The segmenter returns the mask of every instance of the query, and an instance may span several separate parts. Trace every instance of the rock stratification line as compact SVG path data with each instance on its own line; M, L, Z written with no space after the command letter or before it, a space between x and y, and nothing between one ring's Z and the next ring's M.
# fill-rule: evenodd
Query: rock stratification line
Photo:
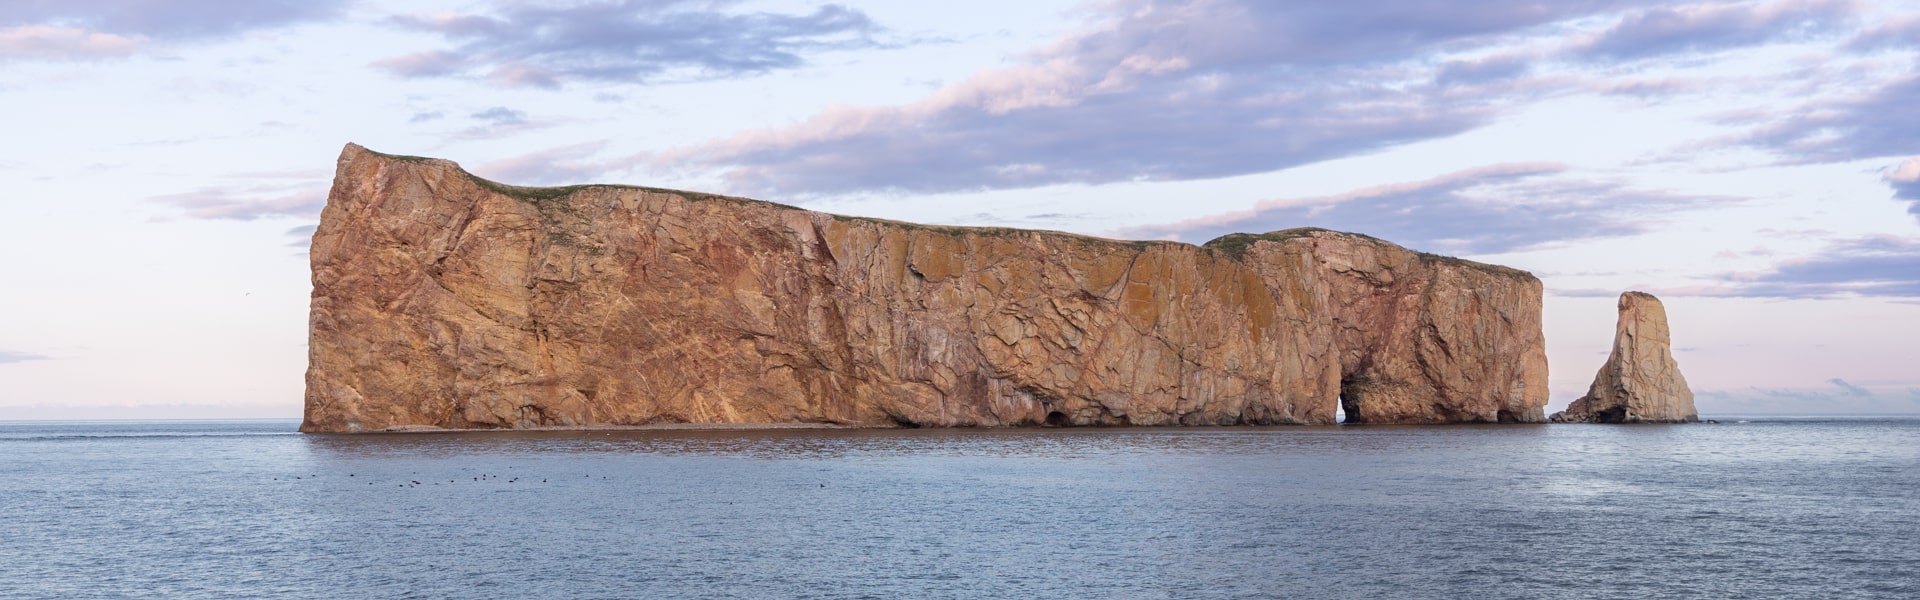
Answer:
M1342 399L1352 420L1371 423L1540 422L1547 392L1538 280L1525 272L1415 252L1360 235L1308 229L1223 237L1202 247L1172 242L1117 241L1055 232L923 225L832 215L747 199L630 186L513 187L478 179L449 161L385 155L348 145L313 241L310 352L303 432L350 432L401 429L808 423L873 426L1330 424Z

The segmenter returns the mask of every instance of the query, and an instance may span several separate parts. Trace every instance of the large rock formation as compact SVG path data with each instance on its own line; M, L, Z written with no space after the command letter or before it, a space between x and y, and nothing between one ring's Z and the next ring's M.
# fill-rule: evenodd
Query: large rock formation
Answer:
M1598 373L1587 394L1571 403L1567 410L1552 415L1553 422L1632 423L1661 423L1694 422L1698 420L1692 394L1672 355L1669 329L1663 304L1654 296L1641 292L1625 292L1618 301L1619 314L1612 352Z
M1317 232L1304 241L1320 272L1311 277L1328 296L1326 307L1342 373L1341 401L1350 423L1542 422L1547 369L1541 312L1542 289L1538 279L1523 271L1420 253L1363 236Z
M521 188L481 180L448 161L383 155L348 145L313 243L310 360L303 432L343 432L425 427L500 428L678 423L817 423L876 426L1329 424L1342 397L1351 420L1373 423L1540 422L1546 396L1539 281L1525 272L1417 253L1363 236L1314 229L1228 236L1201 247L1178 243L1117 241L1053 232L930 226L825 214L740 198L624 186Z

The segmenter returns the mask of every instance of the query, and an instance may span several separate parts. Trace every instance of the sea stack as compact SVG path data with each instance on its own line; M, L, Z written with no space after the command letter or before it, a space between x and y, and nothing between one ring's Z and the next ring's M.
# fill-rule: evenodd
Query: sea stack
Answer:
M1333 424L1342 402L1351 420L1369 423L1542 422L1547 394L1539 280L1524 271L1420 253L1362 235L1307 229L1226 236L1202 246L1166 241L1124 241L1046 231L925 225L827 214L750 199L630 186L516 187L480 179L445 160L387 155L348 145L311 245L312 295L304 432L720 424L814 424L867 427L940 426Z
M1587 395L1574 401L1565 411L1552 415L1550 421L1565 423L1685 423L1698 421L1692 393L1672 354L1669 327L1663 304L1655 297L1647 293L1631 291L1622 294L1617 305L1619 313L1613 349L1608 359L1599 371Z

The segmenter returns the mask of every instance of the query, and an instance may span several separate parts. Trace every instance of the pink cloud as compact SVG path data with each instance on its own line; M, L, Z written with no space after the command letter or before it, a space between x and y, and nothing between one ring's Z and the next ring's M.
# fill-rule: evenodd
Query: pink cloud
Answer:
M449 52L439 51L428 51L393 57L373 62L369 66L384 70L395 75L405 77L427 77L452 75L466 68L466 62L459 56Z
M591 159L607 144L603 141L552 148L487 162L474 168L475 173L487 178L513 184L532 185L574 184L587 182L603 176L610 170L619 169L625 164L619 161L596 161Z
M125 57L134 54L146 42L143 36L125 36L90 31L83 29L50 25L26 25L0 29L0 59L87 60Z

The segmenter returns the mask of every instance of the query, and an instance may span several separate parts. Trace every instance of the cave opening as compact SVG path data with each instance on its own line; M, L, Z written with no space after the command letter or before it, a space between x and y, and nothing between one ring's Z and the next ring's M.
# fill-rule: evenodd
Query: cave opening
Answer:
M1052 427L1065 427L1071 424L1067 417L1063 412L1057 411L1052 411L1047 414L1044 421L1044 425Z
M1500 409L1497 414L1497 423L1517 423L1520 421L1513 412L1505 409Z
M1625 407L1616 407L1597 411L1594 422L1605 423L1622 423L1626 422L1627 411Z
M1343 378L1341 382L1341 389L1338 399L1338 406L1336 410L1337 420L1340 424L1360 424L1365 422L1361 407L1362 394L1356 380Z

